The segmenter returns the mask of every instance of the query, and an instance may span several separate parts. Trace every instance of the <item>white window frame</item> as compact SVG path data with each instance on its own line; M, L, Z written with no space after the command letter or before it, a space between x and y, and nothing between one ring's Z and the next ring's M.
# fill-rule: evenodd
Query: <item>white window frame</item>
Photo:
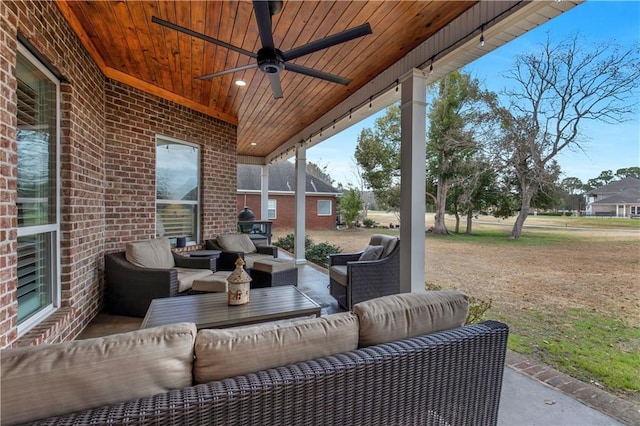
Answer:
M17 232L17 238L28 236L51 233L51 256L49 260L51 269L51 303L41 309L33 315L18 324L18 339L60 307L61 294L60 275L61 266L60 249L60 203L61 183L60 162L61 110L60 80L51 72L24 46L18 42L18 52L49 79L56 86L56 134L55 159L56 163L55 212L56 218L55 223L42 225L18 227Z
M277 199L268 199L267 215L267 219L265 220L273 220L277 219ZM272 210L273 211L273 215L271 215Z
M317 215L320 216L331 216L333 211L333 205L332 200L327 200L321 199L323 200L317 200ZM327 213L321 213L321 203L328 203L329 205L329 212Z
M196 165L197 169L196 173L197 179L197 185L198 189L197 194L197 199L192 201L183 201L181 204L196 206L195 228L195 234L193 239L187 239L187 245L196 245L200 239L201 231L200 227L201 211L201 164L201 147L197 144L192 143L182 140L162 135L156 134L156 151L158 148L158 141L165 141L191 147L197 150ZM157 208L159 204L166 204L165 200L157 200L157 184L158 180L157 169L157 163L156 166L156 177L155 181L156 187L156 208L155 213L157 217ZM172 245L176 246L176 237L169 237ZM158 233L158 229L156 229L156 234ZM156 227L158 223L156 219Z

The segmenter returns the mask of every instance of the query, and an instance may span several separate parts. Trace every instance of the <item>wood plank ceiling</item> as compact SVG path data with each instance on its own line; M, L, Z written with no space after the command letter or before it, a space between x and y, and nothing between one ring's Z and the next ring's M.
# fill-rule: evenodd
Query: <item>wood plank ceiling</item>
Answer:
M94 1L57 0L58 6L91 55L107 77L132 85L238 126L238 155L264 157L301 130L327 112L475 4L476 1L285 1L281 12L273 17L274 46L284 51L367 22L372 26L373 34L296 59L294 63L352 79L347 87L284 70L280 75L284 98L274 100L268 77L256 68L205 80L199 80L195 77L253 63L255 59L151 22L152 15L252 52L257 52L261 45L251 1L162 1L158 0ZM246 81L246 87L235 86L234 81L240 79Z

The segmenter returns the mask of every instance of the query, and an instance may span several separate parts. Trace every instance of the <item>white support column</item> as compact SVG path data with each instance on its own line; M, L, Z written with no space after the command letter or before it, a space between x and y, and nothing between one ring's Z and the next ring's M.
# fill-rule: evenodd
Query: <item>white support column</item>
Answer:
M261 168L261 193L260 216L260 221L268 221L268 207L269 185L269 166L264 164Z
M305 249L305 212L306 202L305 198L306 192L306 148L300 144L296 149L296 156L295 171L296 175L295 192L295 227L294 231L295 239L295 254L296 264L306 264Z
M426 155L426 88L427 78L422 71L415 69L403 76L400 80L402 84L401 97L401 192L400 215L401 220L400 235L400 292L417 292L425 290L425 199L426 187L425 183Z

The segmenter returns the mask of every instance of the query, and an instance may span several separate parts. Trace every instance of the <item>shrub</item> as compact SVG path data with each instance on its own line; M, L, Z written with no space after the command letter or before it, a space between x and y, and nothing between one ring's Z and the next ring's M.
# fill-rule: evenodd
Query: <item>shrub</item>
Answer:
M294 253L295 239L295 234L287 234L286 236L278 238L273 244L275 246L281 248L286 251L290 253ZM305 235L305 250L309 248L313 244L311 239Z
M368 228L372 228L374 226L375 222L371 219L364 219L363 222L364 227Z
M312 244L305 252L305 256L307 260L325 268L329 267L328 266L328 255L341 252L340 247L326 242L322 242L317 244Z
M307 236L305 236L305 258L309 261L323 267L328 267L328 260L327 258L329 254L342 252L339 246L334 245L324 242L316 244ZM289 252L293 253L295 249L295 244L294 234L288 234L284 237L279 238L273 245Z
M485 318L486 312L490 309L492 304L492 300L487 301L470 296L469 299L469 312L465 324L472 324L482 322Z
M486 314L493 304L491 299L488 301L469 296L469 310L467 318L464 324L473 324L481 322L485 319ZM425 282L425 289L428 291L432 291L443 290L442 286Z

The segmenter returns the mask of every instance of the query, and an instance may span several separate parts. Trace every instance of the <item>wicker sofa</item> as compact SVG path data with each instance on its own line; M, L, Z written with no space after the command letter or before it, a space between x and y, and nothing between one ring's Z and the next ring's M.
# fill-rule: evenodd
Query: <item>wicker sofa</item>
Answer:
M458 292L444 291L394 295L357 304L352 311L315 318L223 330L196 330L194 324L184 323L98 338L59 344L2 350L2 424L76 425L99 424L138 425L437 425L495 425L497 420L508 332L507 325L493 321L461 327L468 310L468 298Z

